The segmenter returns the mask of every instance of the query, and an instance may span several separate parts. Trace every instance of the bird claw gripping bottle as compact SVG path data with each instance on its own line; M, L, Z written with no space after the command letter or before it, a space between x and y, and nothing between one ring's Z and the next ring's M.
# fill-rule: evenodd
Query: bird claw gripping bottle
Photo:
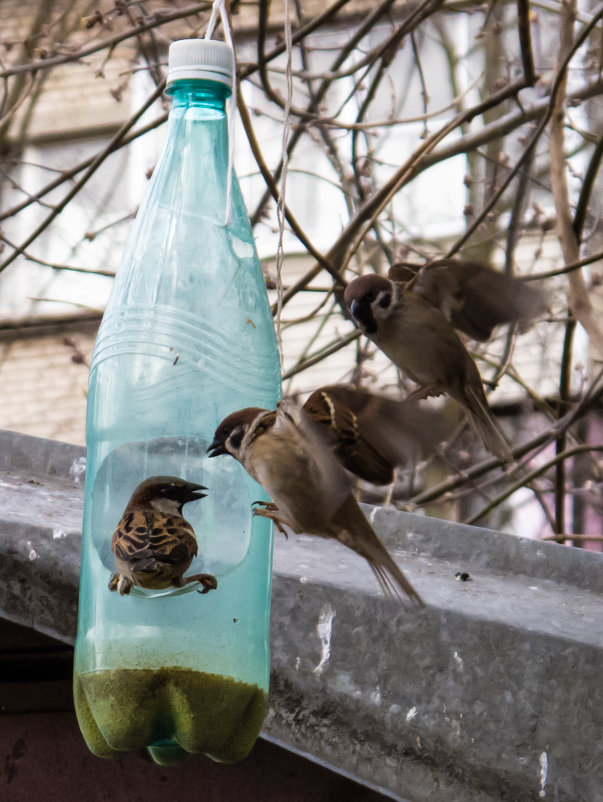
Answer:
M236 177L232 173L230 222L225 222L228 199L228 131L225 102L231 91L233 57L228 45L214 40L181 40L170 47L167 92L173 97L165 147L134 225L97 338L90 374L87 420L87 460L78 630L75 650L74 693L79 726L92 753L104 757L146 747L157 763L175 763L190 753L203 753L219 761L237 761L249 753L263 722L269 674L268 636L272 545L270 522L252 515L252 502L266 497L235 460L210 460L205 453L218 423L230 412L251 405L273 409L280 394L279 360L271 314L251 229ZM131 494L141 481L156 475L180 477L208 488L202 504L188 505L185 514L195 531L199 549L188 573L211 572L218 580L218 588L202 596L198 582L157 590L134 586L126 596L107 589L116 567L110 539Z

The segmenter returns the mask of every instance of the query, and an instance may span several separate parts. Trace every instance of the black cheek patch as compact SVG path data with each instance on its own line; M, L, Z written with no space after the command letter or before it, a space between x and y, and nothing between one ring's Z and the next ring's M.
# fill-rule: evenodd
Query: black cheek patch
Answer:
M358 301L353 306L352 314L366 334L370 335L376 332L377 328L372 312L371 305L366 301Z
M233 430L228 439L228 442L231 447L237 450L240 446L244 436L244 430L242 426L238 426Z
M380 307L385 309L389 307L391 302L391 293L382 293L378 303Z

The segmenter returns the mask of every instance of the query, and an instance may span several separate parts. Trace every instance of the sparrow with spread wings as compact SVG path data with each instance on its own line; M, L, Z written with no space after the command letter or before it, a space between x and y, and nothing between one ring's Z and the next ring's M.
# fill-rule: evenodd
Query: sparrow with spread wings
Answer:
M133 585L149 589L180 588L189 583L197 581L204 587L200 594L217 588L217 580L213 575L204 573L184 576L199 549L192 525L183 517L183 506L187 503L204 498L206 487L171 476L155 476L147 479L138 485L128 503L112 537L112 546L117 572L110 578L109 590L118 590L121 595L129 594Z
M352 495L352 480L337 457L337 446L328 440L334 435L327 420L313 422L311 413L289 402L282 402L272 411L253 407L236 411L225 418L217 428L209 449L210 457L229 454L236 458L246 470L270 495L273 502L254 509L254 513L272 519L278 527L288 526L295 532L336 539L366 559L384 592L390 596L406 594L413 603L423 607L423 601L384 547ZM380 479L388 479L392 471L387 466L388 455L380 466ZM345 447L349 450L354 439L352 424ZM353 412L339 412L353 420ZM350 467L354 460L361 460L359 453L355 453ZM333 421L339 416L335 413L329 420ZM329 395L328 405L334 403Z
M505 462L512 459L507 441L489 408L478 369L453 326L481 339L487 338L497 323L524 319L542 310L544 302L538 292L532 303L525 299L512 310L510 304L497 305L492 294L485 291L484 269L493 275L495 271L480 267L481 279L472 282L466 264L457 271L455 264L451 265L434 265L433 272L429 266L414 273L412 266L401 265L392 270L393 279L375 274L355 278L346 289L344 297L353 320L367 337L392 360L394 364L421 388L415 395L422 397L447 393L465 408L472 429L490 451ZM493 288L499 286L492 280Z

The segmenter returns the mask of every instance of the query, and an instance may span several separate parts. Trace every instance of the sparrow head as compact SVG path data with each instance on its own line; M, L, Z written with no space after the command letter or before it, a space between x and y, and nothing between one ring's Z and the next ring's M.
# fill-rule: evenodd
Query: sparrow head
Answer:
M242 447L245 436L250 430L254 421L268 412L268 410L255 407L248 407L232 413L222 420L215 432L214 438L207 451L210 458L225 454L230 454L239 460L242 453Z
M370 274L353 279L347 287L345 292L344 299L354 320L362 331L369 336L376 333L378 321L388 316L390 309L395 303L397 299L397 289L395 284L385 277L375 274Z
M186 503L203 498L208 494L200 491L207 490L205 486L187 481L176 476L154 476L145 480L137 486L127 506L141 508L148 507L170 507L174 511L181 513L183 507Z

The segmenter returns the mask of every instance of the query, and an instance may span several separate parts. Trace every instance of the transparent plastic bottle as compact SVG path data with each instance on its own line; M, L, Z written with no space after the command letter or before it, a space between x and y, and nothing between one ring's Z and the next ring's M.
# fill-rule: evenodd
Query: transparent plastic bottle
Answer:
M279 360L270 308L247 214L237 181L233 174L231 222L226 226L228 131L224 105L232 84L231 51L223 42L187 39L171 45L167 88L173 99L165 147L133 229L100 328L91 365L87 420L87 460L78 630L75 653L74 692L79 725L91 752L102 757L147 746L156 763L174 762L195 751L225 762L244 758L255 741L263 719L269 675L268 639L272 543L270 521L252 516L252 502L266 496L234 459L212 460L205 455L217 424L230 412L246 406L274 408L280 393ZM199 552L186 574L205 572L216 575L219 588L200 596L198 583L160 591L134 587L126 597L107 589L115 567L110 538L137 483L154 475L173 475L207 486L207 497L184 507L184 514L196 530Z

